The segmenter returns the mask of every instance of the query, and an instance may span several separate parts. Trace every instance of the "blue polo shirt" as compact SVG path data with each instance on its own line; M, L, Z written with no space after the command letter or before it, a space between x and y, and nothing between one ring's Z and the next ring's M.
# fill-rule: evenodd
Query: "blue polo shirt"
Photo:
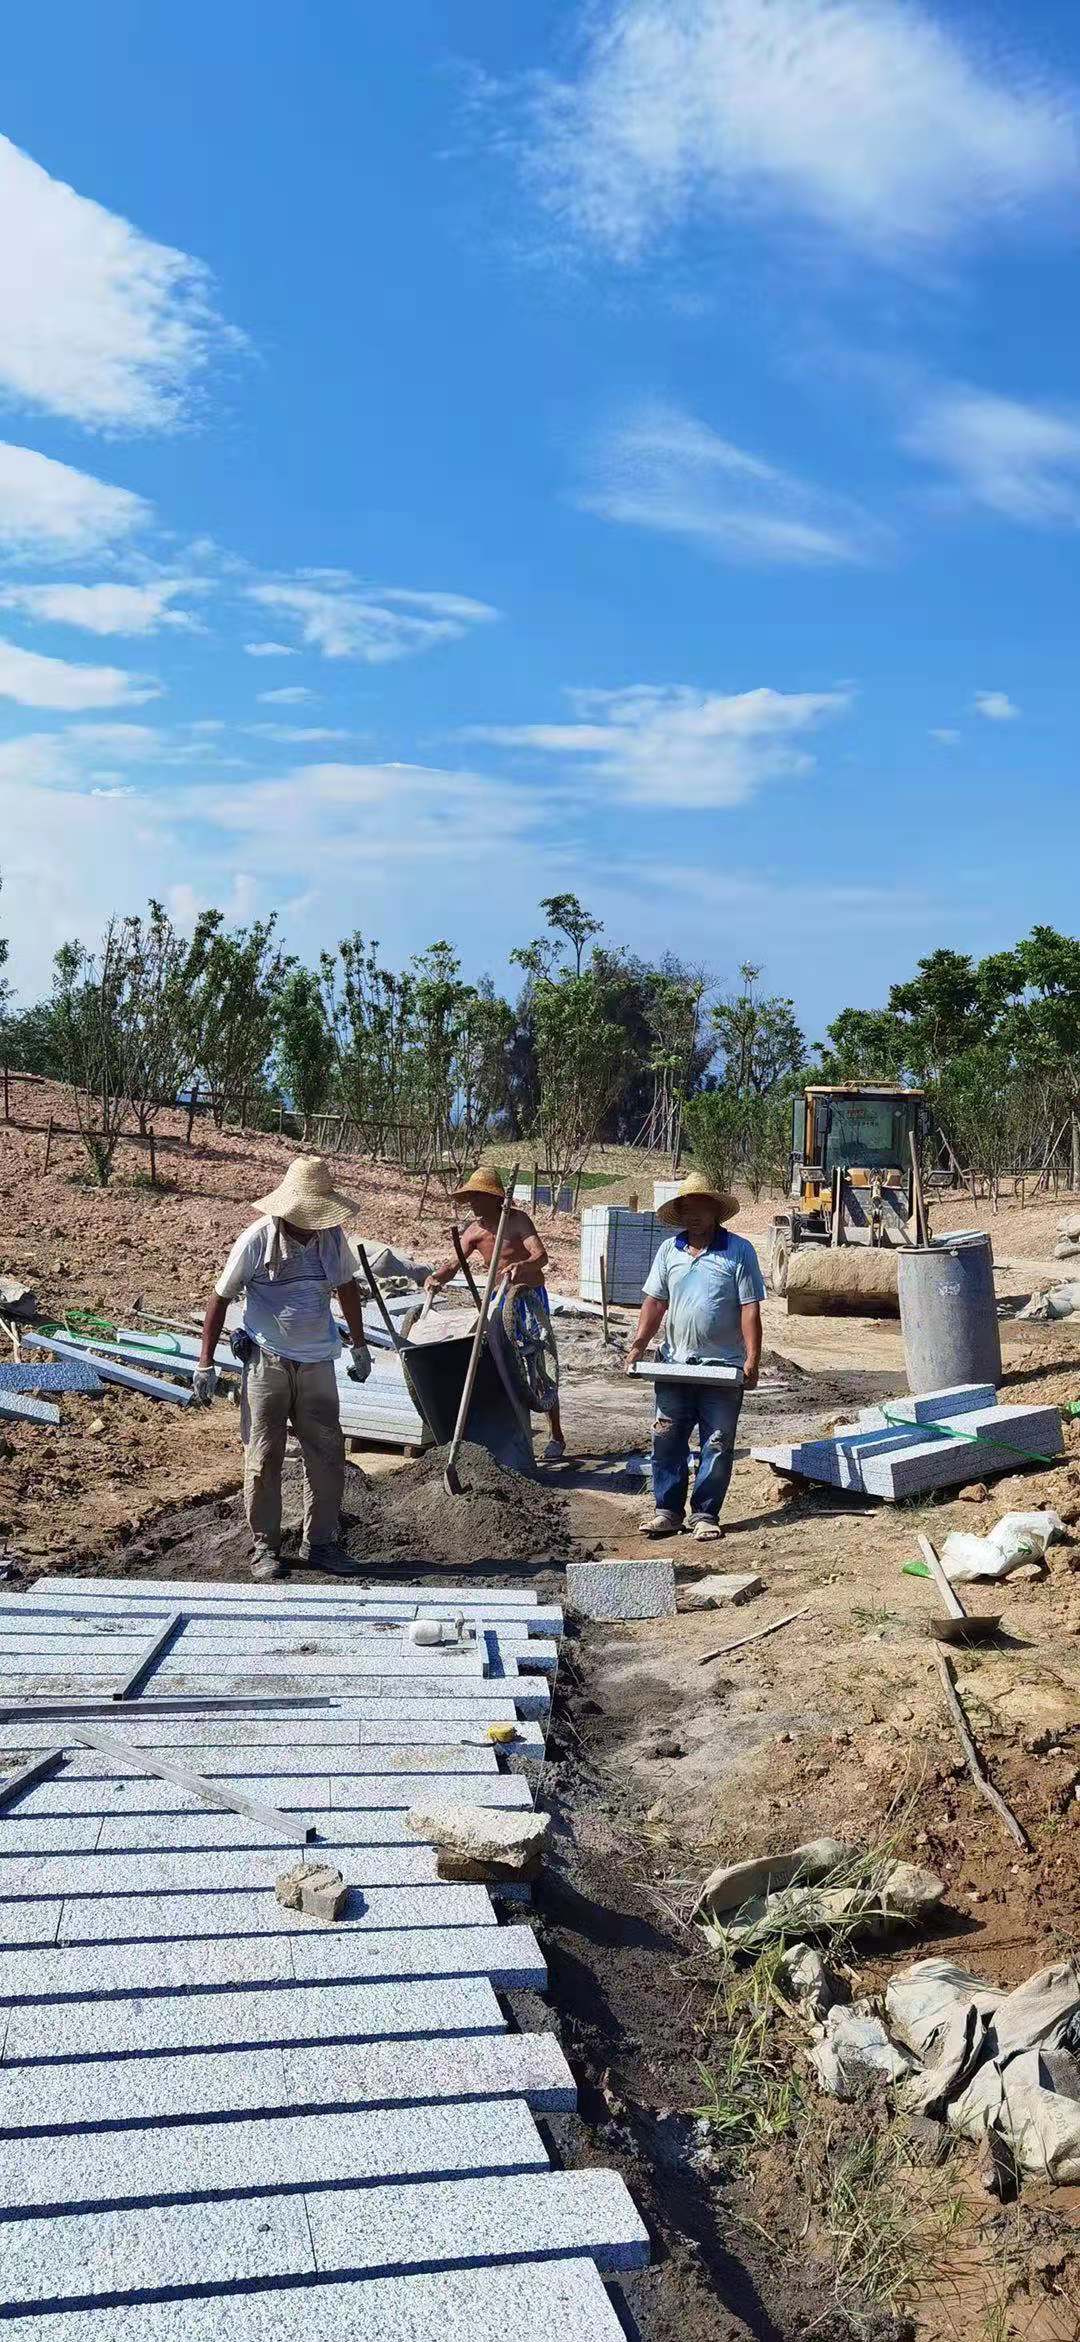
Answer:
M706 1252L693 1255L684 1232L664 1242L658 1250L643 1289L646 1297L667 1303L666 1334L658 1356L682 1364L715 1362L740 1366L746 1361L740 1314L744 1305L764 1301L765 1288L756 1253L750 1242L722 1227Z

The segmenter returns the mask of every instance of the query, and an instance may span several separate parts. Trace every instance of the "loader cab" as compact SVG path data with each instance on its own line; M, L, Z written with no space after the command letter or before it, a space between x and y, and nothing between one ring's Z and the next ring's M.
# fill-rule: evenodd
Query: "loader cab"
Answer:
M855 1186L874 1184L907 1188L911 1174L911 1139L918 1139L923 1093L883 1084L813 1086L793 1102L792 1153L790 1191L792 1199L811 1211L831 1193L836 1172L843 1171Z

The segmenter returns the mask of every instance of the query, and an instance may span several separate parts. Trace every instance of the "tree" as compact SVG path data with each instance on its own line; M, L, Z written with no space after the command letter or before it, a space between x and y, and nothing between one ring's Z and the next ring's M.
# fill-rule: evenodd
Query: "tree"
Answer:
M624 1034L610 1016L603 986L591 971L575 976L565 969L556 980L543 979L535 985L533 1000L539 1096L537 1127L544 1169L550 1178L553 1201L579 1173L605 1113L624 1079L627 1052Z
M211 910L199 915L184 966L183 979L187 995L186 1040L191 1067L208 1089L215 1124L220 1128L230 1107L242 1107L244 1094L260 1086L272 1045L281 987L293 963L274 943L275 915L246 929L226 931L221 911Z
M186 977L187 949L160 902L151 899L145 920L132 916L121 921L115 929L116 946L123 963L123 997L128 1026L125 1047L129 1092L141 1135L146 1135L155 1103L174 1103L190 1070L189 1004Z
M546 913L549 926L554 930L567 936L575 951L575 974L580 976L583 950L590 938L602 933L602 924L587 911L573 892L564 892L542 900L540 907Z
M793 1000L780 996L761 997L756 988L761 968L745 962L739 970L743 980L742 991L726 995L712 1009L711 1020L725 1063L724 1084L740 1094L750 1092L761 1096L784 1084L790 1085L805 1066L808 1045L797 1021Z
M366 1124L368 1141L373 1153L384 1153L393 1139L397 1160L405 1160L406 1150L402 1145L412 1014L412 985L408 976L397 976L379 964L377 939L367 943L358 930L340 943L337 956L323 953L320 963L321 987L335 1053L335 1084L343 1108L354 1121Z
M62 946L55 956L53 1002L55 1033L63 1077L70 1086L78 1128L95 1178L102 1187L109 1183L117 1143L130 1111L134 1022L128 981L129 969L121 924L110 920L96 954L74 940Z
M316 974L303 966L295 966L286 975L276 1003L274 1052L277 1078L296 1112L306 1119L325 1105L332 1082L336 1059L334 1038L328 1027L322 994Z

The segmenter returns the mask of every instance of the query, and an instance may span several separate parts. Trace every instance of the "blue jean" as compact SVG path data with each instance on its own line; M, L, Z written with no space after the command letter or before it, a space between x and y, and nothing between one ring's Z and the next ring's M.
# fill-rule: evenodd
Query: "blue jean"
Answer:
M691 1433L699 1429L700 1453L691 1507L692 1514L716 1519L726 1496L732 1473L736 1432L742 1401L742 1386L702 1386L656 1382L656 1414L653 1427L652 1474L654 1499L657 1509L683 1516L687 1498Z

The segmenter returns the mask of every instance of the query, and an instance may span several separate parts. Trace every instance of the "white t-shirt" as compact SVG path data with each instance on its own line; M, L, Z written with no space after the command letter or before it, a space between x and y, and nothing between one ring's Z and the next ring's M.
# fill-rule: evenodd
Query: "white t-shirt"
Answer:
M356 1276L359 1267L340 1227L320 1232L301 1243L281 1229L277 1262L271 1275L269 1263L275 1228L274 1220L266 1217L252 1225L236 1241L214 1290L226 1302L245 1294L244 1329L270 1354L297 1362L310 1363L338 1357L342 1346L331 1315L331 1294Z

